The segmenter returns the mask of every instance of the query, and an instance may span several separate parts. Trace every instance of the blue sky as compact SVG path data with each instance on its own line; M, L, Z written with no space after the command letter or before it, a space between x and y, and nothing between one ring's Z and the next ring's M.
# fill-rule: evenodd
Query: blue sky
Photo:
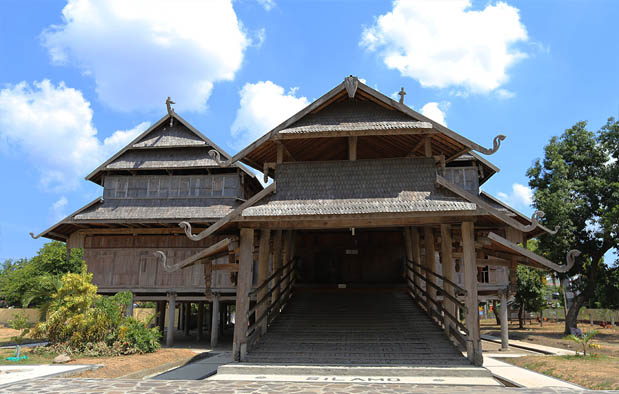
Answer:
M101 194L101 188L84 180L84 176L165 113L165 98L172 95L178 113L231 154L341 82L346 75L354 74L389 96L403 88L407 89L406 104L486 147L495 135L501 133L508 136L498 153L488 158L502 169L483 188L530 215L526 172L549 139L580 120L587 120L595 131L611 116L619 116L619 39L616 28L617 1L471 2L461 0L437 2L240 0L203 2L191 1L41 1L4 0L0 4L0 177L3 191L0 195L0 260L31 256L46 240L32 240L27 232L39 232Z

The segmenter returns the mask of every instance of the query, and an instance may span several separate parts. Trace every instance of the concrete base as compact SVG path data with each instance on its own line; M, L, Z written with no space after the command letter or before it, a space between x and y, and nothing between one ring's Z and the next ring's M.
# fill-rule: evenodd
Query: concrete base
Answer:
M74 365L71 364L67 365L6 365L0 366L0 388L12 383L23 381L28 381L37 378L48 377L56 377L69 376L73 374L89 370L100 368L102 366L97 364L87 365Z
M470 367L432 367L378 366L284 365L272 365L258 364L232 363L219 367L217 374L209 379L214 380L247 381L300 382L333 382L356 383L396 383L442 385L501 386L502 386L486 368Z

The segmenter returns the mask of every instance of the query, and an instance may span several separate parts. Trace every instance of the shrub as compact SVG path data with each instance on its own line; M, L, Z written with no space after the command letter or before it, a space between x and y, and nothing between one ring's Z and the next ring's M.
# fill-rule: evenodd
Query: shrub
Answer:
M69 273L62 276L62 283L56 294L53 295L48 310L48 317L46 321L38 324L33 331L33 338L46 338L50 343L53 350L71 355L104 356L153 352L159 348L158 340L160 335L157 329L148 329L149 322L143 322L124 316L132 299L130 292L121 292L109 297L103 297L97 294L97 287L91 283L92 275L83 270L80 274Z

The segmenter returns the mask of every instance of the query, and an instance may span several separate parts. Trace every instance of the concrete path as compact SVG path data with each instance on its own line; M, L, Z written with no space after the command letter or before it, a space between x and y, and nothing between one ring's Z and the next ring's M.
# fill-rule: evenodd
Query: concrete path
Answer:
M100 367L99 365L2 365L0 368L0 387L14 383L43 377L60 376L87 370L96 369Z
M555 378L551 377L503 362L491 357L484 356L484 362L483 366L489 370L494 375L518 387L529 388L536 388L559 387L580 390L584 389L577 385Z
M202 353L203 357L197 360L150 378L157 380L199 380L204 379L216 373L219 366L232 362L232 356L231 352L217 353Z
M525 349L545 354L552 355L574 355L577 353L574 351L547 346L516 340L509 339L509 343L510 347L513 347ZM501 342L500 338L489 335L482 334L481 339L497 343Z
M227 394L242 393L247 394L288 393L323 394L331 393L384 394L407 393L426 394L532 394L615 393L617 391L595 391L557 387L556 388L517 389L502 387L441 386L400 384L317 383L264 382L220 381L204 380L200 381L164 380L130 380L108 379L35 379L27 382L19 383L0 388L0 393L49 394L67 393L102 394L138 393L147 394L186 394L209 393Z

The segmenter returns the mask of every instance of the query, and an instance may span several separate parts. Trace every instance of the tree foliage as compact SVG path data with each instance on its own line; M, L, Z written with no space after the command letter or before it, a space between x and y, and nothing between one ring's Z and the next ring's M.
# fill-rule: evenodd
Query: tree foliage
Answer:
M22 307L43 305L50 301L50 296L58 289L60 278L63 274L70 272L76 273L81 271L85 264L82 258L83 254L82 249L71 249L71 256L67 259L66 247L64 243L57 241L52 241L44 245L32 259L6 260L0 272L0 297L10 306Z
M609 249L618 248L619 214L619 123L612 118L596 133L588 130L586 122L578 122L558 137L552 137L549 143L544 149L544 159L538 159L528 171L529 184L534 191L533 205L546 213L545 220L548 227L561 226L556 236L547 234L540 237L539 248L541 253L551 261L563 262L569 249L578 249L583 253L570 272L570 276L579 275L573 283L579 293L568 313L565 332L569 334L569 327L576 327L576 318L578 311L594 294L597 282L604 273L603 266L603 256Z

